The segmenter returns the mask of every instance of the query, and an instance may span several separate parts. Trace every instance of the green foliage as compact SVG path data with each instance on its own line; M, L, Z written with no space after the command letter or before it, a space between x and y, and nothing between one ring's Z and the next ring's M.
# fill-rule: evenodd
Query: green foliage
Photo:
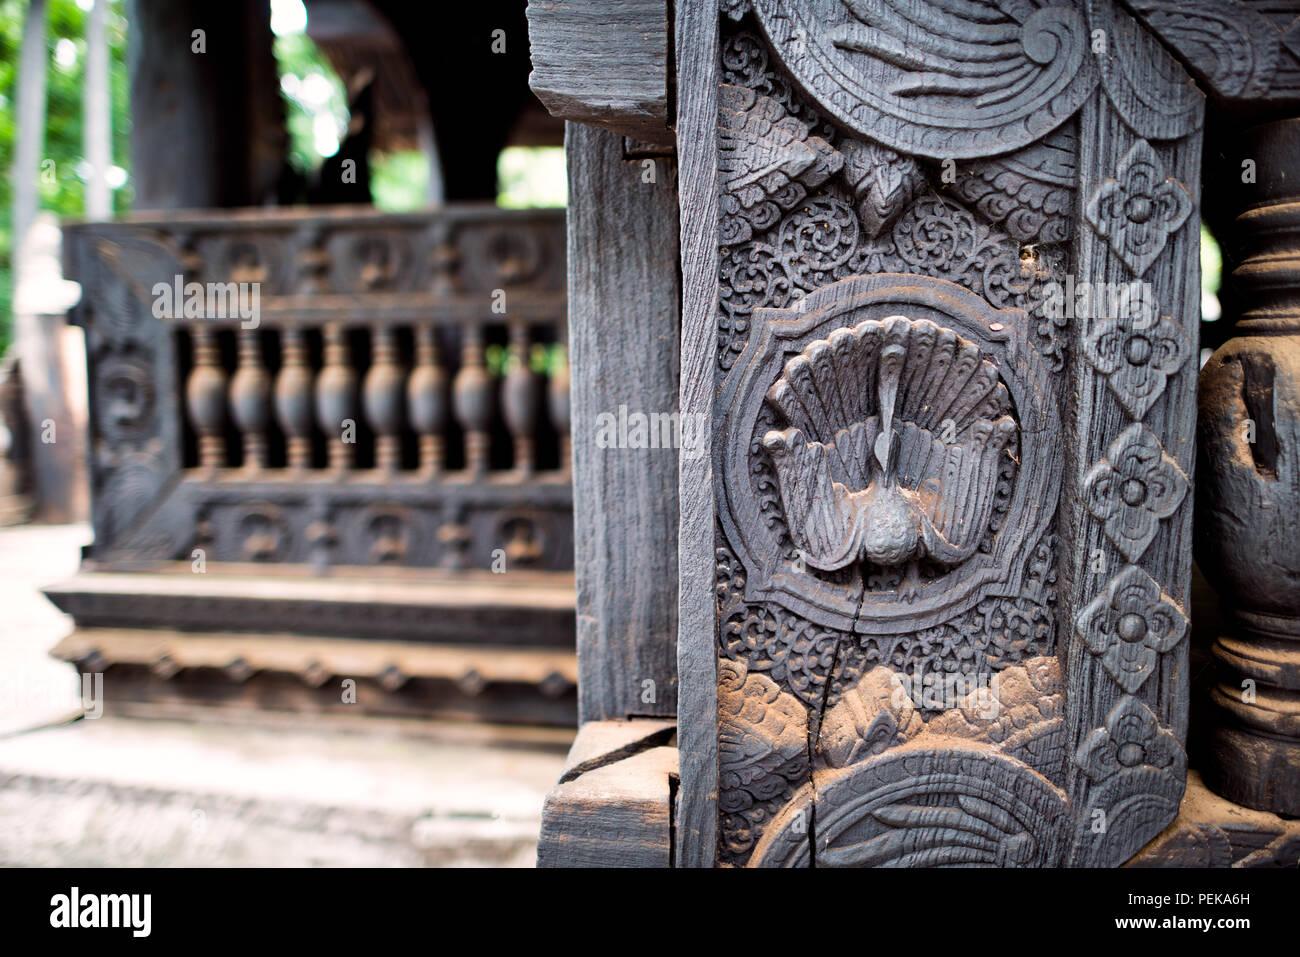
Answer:
M402 150L385 154L374 151L369 158L371 177L372 198L376 207L387 212L406 212L427 208L430 171L428 159L420 150Z
M1212 294L1218 292L1221 281L1222 260L1220 247L1215 239L1203 222L1201 228L1200 260L1202 275L1202 290Z
M73 0L48 0L46 35L47 75L46 129L42 158L53 162L38 185L39 207L65 218L84 215L84 183L78 174L83 152L83 100L86 15ZM0 280L0 356L7 350L11 336L13 283L12 270L12 221L16 91L23 31L28 4L22 0L0 0L0 174ZM126 62L126 25L123 0L110 0L106 22L110 54L111 120L113 163L129 170L129 80ZM130 209L131 193L129 179L127 186L114 192L114 209L118 214ZM55 55L64 40L63 51L74 50L76 55L61 64Z
M567 206L567 178L563 147L508 147L501 152L498 162L498 205L510 208L561 207Z
M330 131L340 141L348 124L347 92L328 60L305 33L275 36L274 53L279 71L289 137L289 163L300 173L304 175L318 168L325 157L337 151L337 141L330 149L317 139L322 129Z

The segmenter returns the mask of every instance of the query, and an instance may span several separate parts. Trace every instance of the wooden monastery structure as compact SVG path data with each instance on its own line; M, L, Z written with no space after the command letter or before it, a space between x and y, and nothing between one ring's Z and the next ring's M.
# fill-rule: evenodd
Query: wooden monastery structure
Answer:
M572 724L576 700L563 211L496 208L496 159L504 145L559 143L561 130L529 92L523 4L479 3L441 16L448 36L484 36L484 44L449 57L413 56L406 48L424 21L406 2L309 1L309 28L348 84L369 75L372 110L352 112L360 133L340 150L361 172L318 184L327 207L275 208L286 195L285 132L266 0L135 0L128 9L136 214L121 222L71 224L64 229L65 274L83 287L71 320L85 329L91 406L89 457L94 537L77 576L45 592L77 625L55 652L87 671L107 671L107 695L139 706L199 703ZM441 205L426 213L387 215L368 205L365 146L426 144L435 129ZM459 70L473 72L480 101L446 94ZM190 287L220 296L214 308L187 309ZM204 54L190 54L195 26L207 30ZM493 29L505 30L505 52L490 49ZM352 701L339 694L342 679L355 681Z
M567 250L581 729L566 771L547 801L538 860L548 866L1294 865L1300 857L1300 274L1300 5L1286 0L624 0L530 0L531 88L566 127L570 188ZM598 416L619 408L680 412L679 455L595 447ZM1225 244L1224 333L1201 337L1200 220ZM1193 551L1224 607L1223 626L1201 641L1193 611Z

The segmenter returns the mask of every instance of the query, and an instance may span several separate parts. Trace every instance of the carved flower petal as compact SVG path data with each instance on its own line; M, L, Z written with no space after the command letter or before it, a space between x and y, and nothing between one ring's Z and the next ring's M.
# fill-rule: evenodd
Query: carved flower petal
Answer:
M1160 655L1172 649L1186 633L1187 617L1161 590L1157 582L1139 567L1130 565L1113 578L1103 593L1095 598L1080 614L1076 624L1076 630L1092 653L1099 656L1103 666L1127 693L1135 693L1153 672Z

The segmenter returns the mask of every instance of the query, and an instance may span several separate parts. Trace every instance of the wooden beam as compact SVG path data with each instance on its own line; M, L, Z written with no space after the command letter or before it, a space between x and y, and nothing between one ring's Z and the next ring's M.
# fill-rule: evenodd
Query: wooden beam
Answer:
M669 747L654 747L590 771L551 790L544 803L537 867L672 867L672 792L677 770L677 749Z
M669 125L669 99L668 8L666 0L529 0L527 11L533 71L528 82L540 101L557 117L600 127L659 146L672 146L675 140Z

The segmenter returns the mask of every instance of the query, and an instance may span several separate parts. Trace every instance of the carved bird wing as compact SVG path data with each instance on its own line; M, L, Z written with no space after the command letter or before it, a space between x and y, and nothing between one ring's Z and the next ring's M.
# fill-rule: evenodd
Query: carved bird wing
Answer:
M792 538L809 565L824 571L834 571L856 561L862 544L864 514L875 490L853 492L832 477L831 459L826 445L808 441L799 429L788 428L782 431L768 431L763 440L777 471L787 522ZM870 444L862 445L862 455L869 455ZM859 438L865 443L867 437L864 432Z
M870 818L889 829L863 835L864 839L817 850L818 866L839 867L1000 866L1023 864L1035 847L1023 824L992 801L959 793L954 804L892 803L873 809Z
M964 560L974 553L987 528L996 492L1002 453L1017 432L1014 420L1005 414L996 420L980 419L972 425L965 441L945 447L940 460L941 471L930 487L935 491L922 515L922 534L927 552L940 563L953 564Z

